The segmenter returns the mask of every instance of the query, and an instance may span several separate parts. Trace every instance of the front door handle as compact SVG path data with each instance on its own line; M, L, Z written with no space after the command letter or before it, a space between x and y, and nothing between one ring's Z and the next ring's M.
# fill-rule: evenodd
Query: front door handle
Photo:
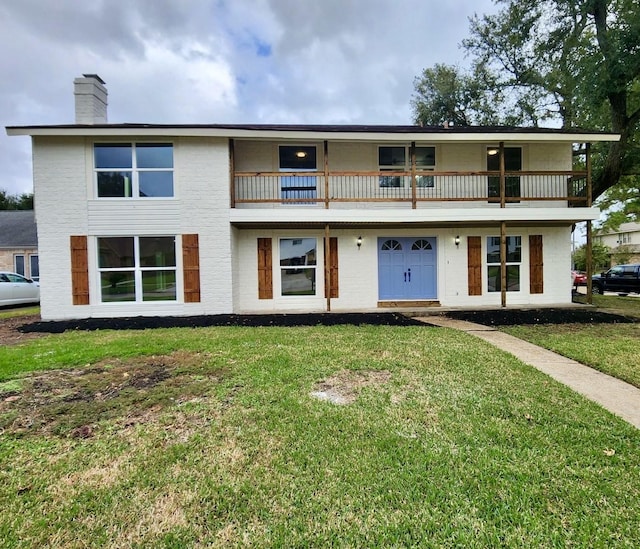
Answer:
M408 281L411 282L411 270L409 267L408 272Z

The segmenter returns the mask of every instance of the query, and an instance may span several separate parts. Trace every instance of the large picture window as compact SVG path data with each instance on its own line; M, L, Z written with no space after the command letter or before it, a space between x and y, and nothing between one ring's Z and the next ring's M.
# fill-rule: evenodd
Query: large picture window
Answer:
M380 146L378 150L378 163L380 171L403 171L407 172L411 170L411 148L407 146ZM435 147L431 146L415 146L416 171L435 171ZM380 176L380 187L403 187L411 185L411 177L395 176ZM429 175L416 175L416 187L434 187L434 177Z
M174 197L173 174L173 145L165 143L109 143L109 144L94 144L94 157L97 187L97 197L102 198L131 198Z
M521 240L521 236L506 236L506 291L520 291ZM488 292L497 292L501 291L500 255L500 237L496 236L487 237L487 286Z
M313 238L282 238L279 243L280 255L281 296L316 295L317 247L317 240Z
M127 302L176 301L176 248L174 236L136 237L98 237L98 263L102 302Z

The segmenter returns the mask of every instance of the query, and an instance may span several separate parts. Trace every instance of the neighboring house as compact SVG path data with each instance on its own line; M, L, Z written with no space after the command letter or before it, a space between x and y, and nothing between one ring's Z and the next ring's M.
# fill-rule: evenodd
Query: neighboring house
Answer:
M595 241L610 248L611 252L611 266L623 263L640 263L640 223L634 222L622 223L616 231L608 232L598 232Z
M571 228L575 222L597 220L600 210L590 207L589 173L573 168L574 149L588 152L590 143L617 140L619 136L594 132L513 128L386 126L166 124L107 124L107 95L104 83L95 74L76 79L76 123L69 125L8 127L8 135L32 135L34 176L42 276L41 314L44 319L170 315L376 310L380 308L534 306L571 303Z
M0 215L0 271L12 271L35 280L39 280L39 261L37 233L34 212L33 210L1 210Z

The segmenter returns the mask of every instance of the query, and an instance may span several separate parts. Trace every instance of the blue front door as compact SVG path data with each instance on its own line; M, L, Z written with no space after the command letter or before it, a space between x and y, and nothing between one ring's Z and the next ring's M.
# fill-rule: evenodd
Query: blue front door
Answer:
M432 237L380 237L378 241L378 248L379 300L386 300L398 299L403 300L436 299L437 295L436 250L436 239Z

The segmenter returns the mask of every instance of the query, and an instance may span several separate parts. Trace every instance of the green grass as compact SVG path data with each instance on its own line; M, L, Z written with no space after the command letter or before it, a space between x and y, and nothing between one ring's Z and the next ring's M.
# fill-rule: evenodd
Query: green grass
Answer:
M640 432L563 386L470 335L439 328L346 326L283 328L208 328L118 332L66 333L0 349L0 390L17 397L8 401L0 395L0 418L5 422L0 441L0 534L4 547L327 547L499 547L636 547L640 542ZM309 393L329 386L356 399L343 407L311 397Z
M3 319L36 314L40 313L40 306L32 306L30 307L21 307L9 309L0 309L0 319Z
M600 310L631 317L639 317L638 323L626 324L571 324L549 325L527 325L500 328L505 332L556 352L634 385L640 388L640 298L593 295L593 303Z

